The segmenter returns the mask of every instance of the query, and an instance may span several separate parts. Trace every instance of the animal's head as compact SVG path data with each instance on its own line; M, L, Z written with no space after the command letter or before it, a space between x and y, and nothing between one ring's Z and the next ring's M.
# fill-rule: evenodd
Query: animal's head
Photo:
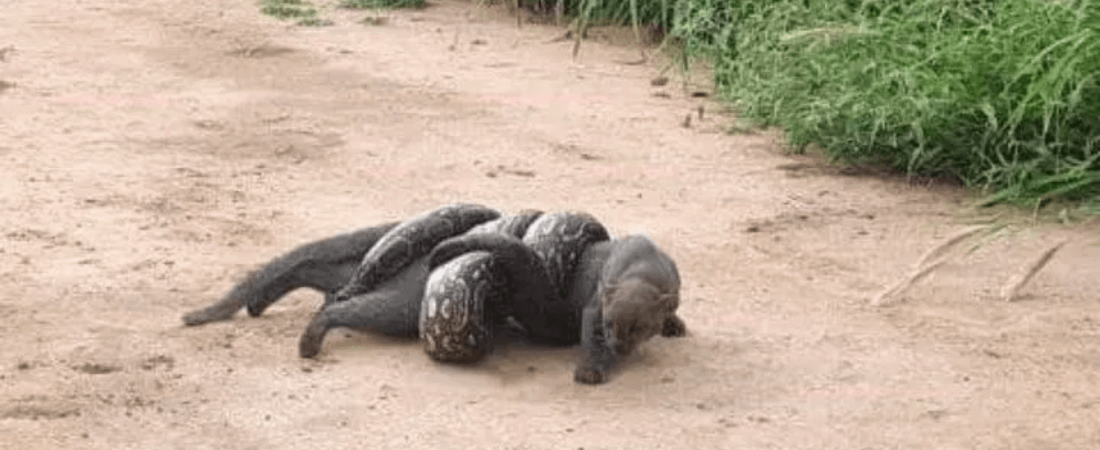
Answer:
M614 285L604 287L601 297L602 307L602 318L608 344L618 353L622 355L630 353L638 346L661 332L666 320L675 313L679 305L679 292L662 292L652 284L641 278L631 278Z

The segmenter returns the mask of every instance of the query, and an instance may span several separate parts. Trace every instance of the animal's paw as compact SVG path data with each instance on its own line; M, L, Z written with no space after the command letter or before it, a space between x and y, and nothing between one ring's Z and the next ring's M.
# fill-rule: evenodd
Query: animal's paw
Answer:
M665 320L661 333L661 336L666 337L682 337L687 336L687 330L686 325L683 320L676 316L671 316Z
M212 322L230 320L239 308L239 304L227 302L220 302L208 307L190 312L184 315L182 319L186 326L197 326Z
M186 314L181 318L186 326L198 326L212 321L210 311L203 309L205 310L197 310Z
M580 366L575 371L574 376L575 382L586 384L602 384L608 381L608 373L605 371L601 371L590 367Z
M300 338L299 345L299 353L301 358L313 358L320 353L322 345L327 329L324 323L318 319L314 319Z

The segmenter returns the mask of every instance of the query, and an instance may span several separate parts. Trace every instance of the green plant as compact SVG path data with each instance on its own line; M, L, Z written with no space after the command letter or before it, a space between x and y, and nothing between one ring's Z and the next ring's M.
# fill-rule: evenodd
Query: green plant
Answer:
M355 9L373 9L396 8L422 8L427 5L426 0L341 0L340 6L344 8Z
M331 20L313 16L310 17L306 17L299 20L296 23L301 26L309 26L318 27L327 26L331 26L335 23Z
M885 164L911 174L957 178L972 186L996 191L988 200L1032 204L1046 198L1100 199L1100 2L1084 0L1053 2L1038 0L867 0L863 1L789 0L679 0L674 11L673 34L682 37L689 51L710 55L716 62L715 78L725 98L736 105L741 115L762 124L785 128L791 146L819 143L834 160Z
M302 0L261 0L260 4L262 13L284 20L297 18L299 19L315 17L317 14L317 10L307 3Z

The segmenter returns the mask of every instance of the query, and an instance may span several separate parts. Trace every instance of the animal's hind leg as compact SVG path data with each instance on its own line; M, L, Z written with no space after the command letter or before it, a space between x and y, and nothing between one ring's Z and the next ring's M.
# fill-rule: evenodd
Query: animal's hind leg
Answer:
M183 322L190 327L215 321L228 320L240 309L247 306L250 316L257 316L289 292L304 287L312 288L327 293L336 291L349 279L363 256L384 234L398 224L393 222L307 243L271 261L259 270L250 273L219 301L207 307L183 315Z
M328 331L334 328L347 328L367 332L373 332L395 337L413 338L418 334L417 321L420 311L419 304L413 300L418 299L423 291L407 284L423 281L412 277L407 277L399 282L395 288L377 290L347 300L324 305L314 316L299 341L299 353L302 358L312 358L320 352L325 337Z
M182 319L187 326L194 326L216 321L227 320L243 307L247 307L250 316L259 316L268 307L290 292L303 287L311 288L327 293L337 289L350 278L350 273L357 265L353 262L342 264L327 264L311 261L305 261L291 267L289 271L273 274L266 268L249 274L245 280L237 284L228 294L215 304L186 314Z

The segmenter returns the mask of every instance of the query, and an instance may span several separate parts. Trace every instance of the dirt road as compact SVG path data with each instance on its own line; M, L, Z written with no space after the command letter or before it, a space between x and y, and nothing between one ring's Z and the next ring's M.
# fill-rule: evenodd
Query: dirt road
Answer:
M655 67L619 64L637 57L636 49L589 42L573 63L570 42L551 42L562 30L516 23L501 12L453 2L394 14L381 27L358 23L364 12L331 11L335 26L303 29L261 15L252 1L14 0L0 15L0 81L0 281L0 449L475 449L1100 449L1100 310L1095 279L1100 267L1097 226L1014 228L972 253L949 262L887 307L870 307L868 300L907 273L925 251L970 222L963 194L949 187L914 186L899 180L840 174L808 158L783 155L769 134L726 135L729 120L713 103L686 95L676 84L650 86ZM576 351L509 345L478 368L460 368L430 363L417 344L346 332L333 333L319 362L297 358L296 339L322 297L304 290L289 297L262 316L185 329L179 316L219 298L244 272L301 242L419 212L453 201L475 201L501 208L582 209L599 216L615 233L646 232L677 259L684 279L682 313L693 335L683 340L655 339L604 387L580 386L571 381ZM1011 304L995 299L1006 280L1045 248L1063 238L1071 241ZM701 104L708 112L685 129L680 123Z

